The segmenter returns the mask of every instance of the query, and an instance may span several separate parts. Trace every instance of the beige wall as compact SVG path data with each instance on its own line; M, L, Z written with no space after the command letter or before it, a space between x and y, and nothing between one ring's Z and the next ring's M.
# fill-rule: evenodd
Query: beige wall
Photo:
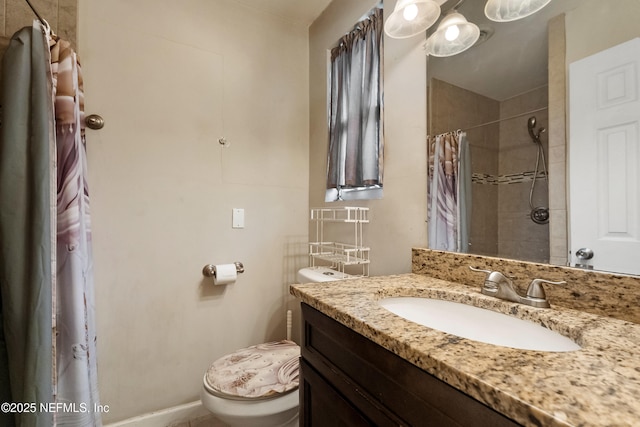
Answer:
M640 28L638 24L638 16L640 16L640 3L636 0L616 0L614 8L611 3L597 0L583 0L579 7L566 13L566 64L570 63L626 41L632 38L640 36Z
M403 40L384 38L384 104L385 140L384 199L364 202L350 202L345 205L362 205L370 208L370 223L365 229L365 244L371 247L371 274L376 275L409 272L411 268L411 246L426 247L426 58L422 46L425 40L423 35ZM379 1L370 0L334 0L309 29L310 100L309 195L310 207L324 206L327 146L327 52L341 36L348 32L359 19ZM385 1L385 15L393 10L396 1ZM328 205L339 206L345 203L336 202Z
M83 60L87 111L101 114L107 123L103 130L87 132L91 198L99 349L99 385L102 401L112 409L103 419L108 422L198 400L203 374L214 359L243 346L285 337L285 308L292 303L287 291L297 269L307 264L306 247L308 224L308 55L307 28L246 7L232 0L136 0L79 0L79 52ZM206 263L226 263L243 261L246 271L233 286L216 287L200 273ZM232 208L245 208L246 228L231 229ZM225 136L231 145L223 149L217 140Z

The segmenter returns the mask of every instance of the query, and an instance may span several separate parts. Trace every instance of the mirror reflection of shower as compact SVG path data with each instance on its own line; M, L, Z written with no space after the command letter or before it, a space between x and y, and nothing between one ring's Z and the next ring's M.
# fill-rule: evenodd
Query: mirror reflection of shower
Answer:
M536 184L541 175L543 176L547 186L547 194L548 192L548 177L544 149L540 138L541 134L547 130L543 127L540 127L536 132L536 117L533 116L528 119L528 131L533 143L536 144L537 148L536 163L529 195L529 203L531 211L530 215L532 220L533 221L538 224L546 224L549 220L549 210L547 207L541 206L534 207L533 200L533 196ZM540 171L540 163L542 163L542 168Z

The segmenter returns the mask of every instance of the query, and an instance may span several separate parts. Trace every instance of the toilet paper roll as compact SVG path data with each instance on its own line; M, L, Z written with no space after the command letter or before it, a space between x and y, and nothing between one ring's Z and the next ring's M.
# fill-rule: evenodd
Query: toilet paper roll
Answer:
M237 270L235 264L223 264L219 265L214 265L214 285L221 285L232 284L236 282L237 276Z

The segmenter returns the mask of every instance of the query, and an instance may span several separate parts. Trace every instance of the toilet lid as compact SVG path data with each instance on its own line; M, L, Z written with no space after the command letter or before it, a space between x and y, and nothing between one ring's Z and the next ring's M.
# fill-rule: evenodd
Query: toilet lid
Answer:
M205 386L215 393L220 393L239 398L257 398L274 397L275 395L288 392L298 387L300 347L291 341L283 340L283 341L264 343L242 349L222 357L211 364L205 376Z

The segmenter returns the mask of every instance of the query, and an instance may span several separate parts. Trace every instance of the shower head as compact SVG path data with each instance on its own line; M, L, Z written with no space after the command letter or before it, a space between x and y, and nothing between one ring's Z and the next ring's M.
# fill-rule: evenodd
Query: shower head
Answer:
M528 119L528 131L534 143L539 144L541 144L540 137L541 133L545 132L546 130L545 128L541 127L536 134L535 129L534 131L537 121L535 116L533 116Z

